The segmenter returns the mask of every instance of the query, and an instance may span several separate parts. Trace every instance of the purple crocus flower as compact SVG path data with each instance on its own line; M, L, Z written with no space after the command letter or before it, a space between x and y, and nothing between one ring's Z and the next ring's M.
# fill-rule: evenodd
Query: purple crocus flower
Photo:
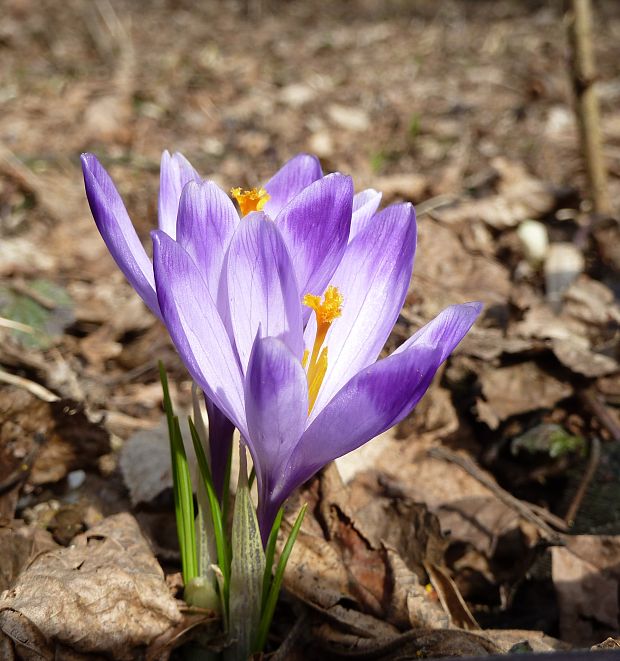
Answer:
M331 261L328 268L322 256L326 249L321 231L308 232L303 253L285 234L296 230L303 237L305 229L313 227L315 209L309 203L307 212L297 217L298 228L291 223L279 223L283 210L273 222L263 210L250 213L237 224L223 259L217 296L208 282L211 245L206 238L200 258L161 230L153 232L156 288L161 312L174 342L190 373L212 400L239 429L253 457L259 492L259 523L265 540L277 511L289 494L329 461L351 451L405 418L425 392L437 369L473 324L482 307L477 302L449 307L386 358L376 360L402 308L412 272L416 233L415 213L410 203L392 206L359 222L340 259ZM196 222L205 215L204 203L186 206L196 212ZM191 184L184 190L184 197L197 198L199 189ZM331 238L338 234L331 227L323 225L323 234ZM182 200L178 224L182 224Z
M323 177L318 158L301 153L292 159L270 179L262 193L234 189L242 211L260 207L277 221L295 263L297 279L305 289L320 291L344 252L348 238L372 216L380 201L380 194L370 189L353 196L351 178L338 174ZM171 155L166 151L162 154L158 211L159 229L173 239L177 239L202 269L212 298L217 302L220 315L228 324L228 306L224 289L220 294L220 277L229 243L240 219L230 199L214 183L203 181L190 163L179 153ZM155 315L162 319L155 289L153 265L139 239L112 179L93 154L83 154L82 163L87 197L98 228L115 260L129 281ZM210 452L216 490L221 494L224 468L232 439L233 425L207 396L210 433ZM187 193L182 199L184 188L190 184ZM308 319L310 311L306 309L304 320Z
M409 286L415 248L416 224L412 205L395 205L375 214L381 195L372 189L354 195L350 178L337 173L323 177L317 158L301 154L290 161L260 190L232 192L245 216L240 220L229 198L212 182L201 181L184 157L163 155L160 197L160 229L153 233L155 270L144 252L112 181L93 155L82 156L87 195L97 224L114 258L147 304L165 322L182 359L215 410L239 429L253 455L259 491L259 520L265 539L278 508L292 491L327 462L354 449L404 418L420 399L441 364L472 325L481 308L476 302L448 308L384 360L376 360L397 318Z

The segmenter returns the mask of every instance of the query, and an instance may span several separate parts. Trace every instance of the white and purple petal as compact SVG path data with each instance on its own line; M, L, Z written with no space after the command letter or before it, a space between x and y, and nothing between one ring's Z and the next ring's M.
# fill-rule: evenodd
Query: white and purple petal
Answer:
M416 226L413 206L407 203L388 207L374 216L372 223L367 225L348 246L343 258L329 284L336 286L343 298L342 313L332 324L325 341L329 354L327 371L312 412L313 419L341 387L355 374L376 360L398 317L408 289L412 272L416 241ZM316 330L316 322L313 315L305 329L306 347L312 347Z
M310 425L291 454L288 470L274 495L275 502L280 503L298 486L328 462L353 450L399 422L410 413L426 391L439 367L472 326L482 307L478 302L449 307L408 340L391 355L361 370L334 396Z
M305 188L322 177L322 171L319 159L312 155L301 153L292 158L265 184L265 188L269 194L270 198L263 209L271 218L275 218L283 208L299 193Z
M176 239L195 261L207 284L212 297L216 300L226 252L239 221L239 216L231 200L214 182L208 181L188 182L182 192L178 210Z
M272 337L261 338L257 335L249 361L245 382L245 397L246 415L249 435L247 439L254 462L258 481L259 495L259 519L263 536L268 535L275 512L271 506L274 486L281 477L281 467L303 434L307 418L308 402L308 390L306 376L298 358L294 356L284 343Z
M155 276L158 298L163 318L177 350L191 375L203 390L205 394L242 433L247 436L244 406L243 378L226 330L205 281L190 256L180 245L161 230L155 230L153 234Z
M278 215L275 222L283 236L291 256L301 294L322 294L345 251L350 230L353 200L353 184L350 177L337 173L326 176L303 189Z
M245 373L256 334L260 327L262 336L276 337L282 340L299 360L303 352L303 335L300 296L291 259L283 239L275 224L263 212L253 212L241 219L230 243L226 258L227 293L229 305L230 323L234 336L237 351L242 368Z
M159 228L174 239L176 238L177 215L182 191L186 184L191 181L199 182L201 178L194 168L184 156L177 152L172 155L166 150L162 153L160 171L160 185L158 205L158 224Z
M373 189L366 189L354 195L353 204L353 211L351 223L351 228L349 236L349 242L363 229L370 223L377 210L382 198L382 193Z
M111 178L96 157L91 153L81 155L81 160L86 192L91 211L97 226L112 256L130 283L153 313L161 317L156 294L153 267L135 230L119 194Z

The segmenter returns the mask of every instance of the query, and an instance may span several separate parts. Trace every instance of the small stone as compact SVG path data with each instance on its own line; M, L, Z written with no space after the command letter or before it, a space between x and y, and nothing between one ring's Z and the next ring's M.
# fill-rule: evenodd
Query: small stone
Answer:
M585 264L583 253L572 243L557 242L550 245L544 266L546 289L546 298L551 307L558 313L562 306L562 296L566 290L584 270Z
M370 119L365 111L358 108L339 105L340 104L331 104L328 109L329 118L336 124L342 128L358 132L367 131L370 127Z
M524 220L519 226L517 230L517 234L521 242L525 257L533 267L543 262L549 250L549 242L547 228L543 223L533 220Z

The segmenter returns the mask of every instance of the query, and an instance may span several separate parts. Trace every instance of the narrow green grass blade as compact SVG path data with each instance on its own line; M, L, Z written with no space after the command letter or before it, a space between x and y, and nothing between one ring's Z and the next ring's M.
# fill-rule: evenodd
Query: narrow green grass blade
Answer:
M285 569L303 521L304 516L308 505L304 503L296 519L283 550L278 563L274 577L262 614L257 637L256 643L254 647L255 651L262 651L266 643L269 630L277 602L284 575Z
M178 418L174 415L173 422L174 430L172 444L173 487L175 498L175 508L181 553L184 583L188 585L189 581L198 575L198 567L196 547L195 517L192 484L188 461L183 444L182 436Z
M282 506L278 511L267 542L265 550L266 562L262 592L262 610L264 610L271 584L276 542L284 511Z
M189 417L189 427L200 472L205 485L213 522L216 546L218 558L218 565L221 571L223 579L223 601L226 609L228 604L228 595L230 579L230 555L228 551L228 544L225 537L222 514L216 493L213 484L212 476L200 437L192 419Z
M163 365L160 361L158 364L163 394L163 403L168 425L172 469L176 524L181 556L183 578L185 585L198 574L198 567L196 551L196 539L194 515L193 493L189 468L182 438L179 422L175 415L170 395L167 376Z

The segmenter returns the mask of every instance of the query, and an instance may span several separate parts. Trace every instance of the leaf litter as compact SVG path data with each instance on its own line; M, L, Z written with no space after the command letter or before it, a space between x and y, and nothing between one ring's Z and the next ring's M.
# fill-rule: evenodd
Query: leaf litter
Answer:
M325 170L351 173L357 183L382 191L385 203L405 199L417 204L420 246L411 288L388 350L454 300L484 300L485 316L454 354L410 419L318 476L290 503L289 526L302 502L311 504L289 566L270 644L279 659L334 658L387 659L496 654L523 648L542 651L594 646L612 649L618 636L617 559L620 529L618 220L591 215L563 63L566 44L560 5L529 10L515 1L465 6L461 3L350 3L228 3L226 12L211 4L153 3L139 11L121 0L93 3L8 0L0 37L2 78L7 83L0 97L0 338L0 657L5 658L161 658L214 623L209 613L188 613L179 600L178 563L167 458L160 431L161 405L154 358L164 360L178 406L190 409L190 384L165 334L117 272L87 212L77 164L80 150L97 150L118 182L143 240L153 224L159 154L164 147L183 151L201 171L224 186L256 184L297 151L317 151ZM597 53L611 196L618 200L618 12L613 2L597 3Z

